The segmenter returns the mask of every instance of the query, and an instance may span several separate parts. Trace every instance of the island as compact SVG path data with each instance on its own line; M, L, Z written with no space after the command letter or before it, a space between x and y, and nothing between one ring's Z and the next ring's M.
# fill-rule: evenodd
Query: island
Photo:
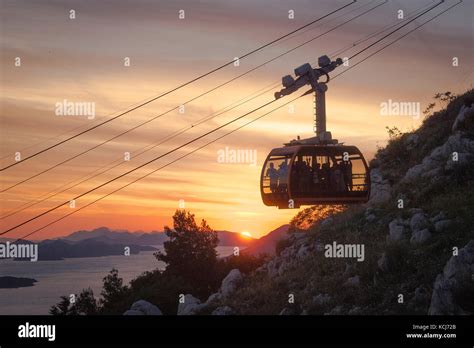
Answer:
M0 289L7 288L17 288L34 286L35 285L33 284L37 282L37 280L30 278L17 277L9 276L0 276Z

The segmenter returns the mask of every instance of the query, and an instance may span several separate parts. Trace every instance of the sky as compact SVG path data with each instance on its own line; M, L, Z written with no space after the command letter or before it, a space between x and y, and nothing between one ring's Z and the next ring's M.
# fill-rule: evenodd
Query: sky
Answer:
M188 81L351 2L326 0L163 1L11 1L1 0L1 27L0 161L2 167L13 163L16 151L25 157L117 115L130 107ZM279 87L197 126L190 127L198 121L248 97L293 73L294 68L308 62L314 65L319 56L345 49L338 57L349 57L382 36L360 42L374 32L401 21L399 10L405 16L438 2L430 0L406 1L360 0L346 8L273 45L172 93L40 155L1 172L2 189L38 173L147 120L185 103L184 112L174 110L143 126L39 176L0 194L1 216L83 181L79 185L0 221L2 231L101 184L273 99L273 94ZM275 111L258 121L84 209L35 234L36 239L56 237L80 230L105 226L133 231L161 230L172 223L172 215L181 203L199 219L206 219L213 229L250 233L257 238L289 221L298 211L267 207L261 202L259 184L261 167L269 151L298 136L312 137L313 99L307 96ZM418 103L423 111L436 92L462 93L473 86L472 1L465 2L328 83L327 103L327 127L336 139L359 147L369 161L388 138L386 127L398 127L403 133L416 129L424 119L411 115L382 115L381 105L390 101ZM102 188L77 200L75 209L66 205L4 236L20 237L91 202L287 101L290 96ZM241 74L377 5L384 3L374 10L267 64L251 73L191 102L187 101ZM458 1L448 0L443 4L373 48L349 61L349 66ZM95 118L79 115L57 116L58 103L65 102L94 104ZM226 150L246 150L256 154L256 163L221 163L218 154ZM189 126L190 130L164 143L167 136ZM121 165L92 179L87 178L106 169L114 163ZM133 155L156 144L154 148L140 156ZM130 161L123 161L125 151L131 153ZM349 68L341 66L333 75Z

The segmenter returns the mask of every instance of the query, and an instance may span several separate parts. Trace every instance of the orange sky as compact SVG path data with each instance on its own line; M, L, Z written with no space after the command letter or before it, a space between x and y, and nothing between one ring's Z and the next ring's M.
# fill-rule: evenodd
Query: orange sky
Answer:
M13 153L21 150L25 156L67 137L64 133L81 126L85 129L138 102L161 93L257 47L349 2L345 1L265 1L241 1L230 4L223 1L134 2L116 1L91 2L69 1L53 4L42 1L3 1L1 14L2 26L1 47L1 140L2 166L12 162ZM297 136L309 137L312 131L312 97L295 101L293 114L285 107L248 127L52 226L35 236L40 239L101 226L132 230L160 230L168 223L180 199L199 218L206 218L213 228L239 232L248 230L255 236L260 236L289 221L298 210L280 210L264 206L260 199L259 180L261 166L269 150ZM328 128L337 139L360 147L369 159L387 140L386 126L396 126L404 131L415 128L422 122L406 116L380 116L380 104L390 99L405 102L420 102L423 110L437 91L462 92L472 84L472 24L470 18L473 4L463 4L364 63L330 83L327 98ZM409 12L432 1L393 1L392 2L288 55L186 106L184 115L175 111L83 156L1 195L1 210L3 214L123 157L125 151L134 152L280 79L302 63L316 61L318 56L335 51L394 21L398 8ZM240 67L231 66L68 143L1 173L2 187L13 184L171 108L285 51L354 15L350 11L371 1L359 1L343 18L326 20L301 34L241 61ZM2 230L22 221L134 167L272 99L273 91L159 146L97 178L0 222ZM79 200L79 207L227 131L223 130ZM95 102L97 118L93 121L83 117L59 117L54 114L56 103L65 100ZM256 150L258 165L218 163L217 153L224 148ZM16 238L71 211L64 207L7 235ZM288 9L295 9L295 20L288 20ZM14 67L14 57L21 57L22 67ZM76 9L76 20L68 19L70 9ZM179 9L185 9L186 19L178 20ZM452 67L452 56L459 57L459 67ZM130 57L132 66L124 67L123 57ZM27 149L21 149L51 138L53 139ZM250 116L255 117L271 109L270 107ZM227 129L232 129L248 120L244 119Z

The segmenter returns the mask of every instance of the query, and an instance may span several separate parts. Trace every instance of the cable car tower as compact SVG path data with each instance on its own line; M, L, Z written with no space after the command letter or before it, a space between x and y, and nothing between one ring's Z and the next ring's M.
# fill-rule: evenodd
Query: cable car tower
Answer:
M294 70L296 79L289 75L282 77L283 89L275 93L276 100L294 92L307 85L312 87L303 95L314 94L314 137L303 139L299 138L292 140L283 147L273 149L267 157L262 169L261 178L261 193L264 204L281 208L298 208L303 205L363 203L367 201L370 195L370 180L368 166L362 154L357 147L345 145L332 138L332 134L326 128L326 106L325 97L328 89L327 84L330 80L329 73L335 69L343 63L341 57L332 62L329 57L325 55L318 58L319 67L313 69L309 63L304 64ZM325 81L318 80L325 75Z
M299 141L300 143L311 144L337 144L337 140L333 140L331 133L326 130L326 107L325 96L328 89L327 84L330 80L329 73L343 63L341 57L332 62L327 55L319 57L318 62L319 68L313 69L309 63L304 64L294 70L295 74L298 78L295 80L291 75L287 75L282 78L282 83L285 88L278 92L275 92L275 98L278 99L283 96L288 95L309 84L313 88L304 94L314 93L314 127L315 137L308 139ZM320 83L319 77L326 76L326 81Z

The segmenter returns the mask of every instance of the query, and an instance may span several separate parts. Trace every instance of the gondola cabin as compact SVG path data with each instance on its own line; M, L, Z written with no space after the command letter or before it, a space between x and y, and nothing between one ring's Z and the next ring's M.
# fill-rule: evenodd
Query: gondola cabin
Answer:
M298 208L303 205L321 205L363 203L368 201L370 194L370 180L369 169L363 156L357 147L345 145L332 138L331 132L326 130L326 111L325 96L330 78L329 73L344 63L340 57L332 62L328 56L321 56L318 60L319 67L314 69L307 63L294 70L296 79L289 75L282 78L283 89L275 93L275 99L288 95L309 84L312 88L302 95L314 94L314 103L315 107L314 124L315 137L301 140L299 137L282 147L273 149L269 154L264 163L261 174L260 187L263 203L268 206L275 206L281 208ZM326 82L318 81L321 76L326 76Z
M262 168L260 185L262 200L266 206L276 206L280 208L298 208L303 205L364 203L368 201L370 193L370 179L368 166L362 154L357 147L338 144L330 145L291 145L273 149L269 154Z

